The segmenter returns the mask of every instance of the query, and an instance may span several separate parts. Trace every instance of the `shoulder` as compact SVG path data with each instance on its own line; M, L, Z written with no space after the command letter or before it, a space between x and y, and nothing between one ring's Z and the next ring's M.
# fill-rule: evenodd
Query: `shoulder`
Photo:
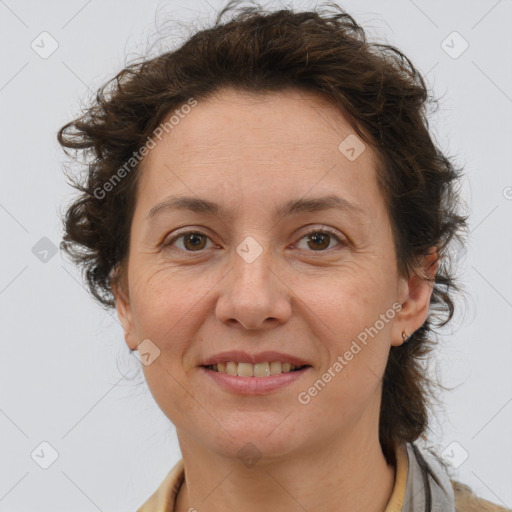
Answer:
M510 510L480 498L475 495L469 487L457 481L451 480L451 484L454 492L455 500L456 512L510 512Z
M408 444L409 459L411 463L410 473L411 477L411 485L417 483L421 490L423 482L422 474L426 471L432 476L435 483L432 488L433 510L448 510L458 512L512 512L512 510L493 503L477 496L470 487L452 478L449 468L443 460L438 456L434 450L421 448L414 444ZM417 510L414 506L409 510Z

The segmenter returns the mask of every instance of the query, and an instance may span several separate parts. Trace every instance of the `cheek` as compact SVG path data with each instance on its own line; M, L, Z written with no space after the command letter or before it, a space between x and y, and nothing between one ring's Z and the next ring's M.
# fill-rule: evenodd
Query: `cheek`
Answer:
M305 303L326 326L331 329L331 336L337 334L354 335L358 329L360 330L374 323L390 306L391 295L386 292L388 285L379 281L379 277L374 276L366 269L360 268L344 269L332 275L328 279L310 280L300 293Z
M133 301L134 321L139 336L156 340L160 343L165 342L168 346L170 341L176 340L171 344L176 347L180 342L179 332L187 332L187 325L197 323L201 310L202 302L215 284L213 280L204 277L187 275L175 272L169 269L163 269L156 271L143 273L134 286Z
M396 312L392 307L392 295L385 292L387 286L376 282L370 277L364 280L362 272L357 278L333 280L316 288L314 293L309 294L307 304L313 315L315 326L315 334L320 341L328 355L325 371L331 367L331 373L342 374L349 384L358 382L365 387L365 381L370 387L375 378L380 379L384 371L389 352L391 327ZM339 357L343 358L340 365L334 366Z
M193 399L195 394L194 390L189 390L186 378L178 371L171 367L170 368L165 353L149 366L143 368L144 374L147 385L155 401L161 410L170 421L177 427L186 427L191 417L199 418L205 413L200 398Z

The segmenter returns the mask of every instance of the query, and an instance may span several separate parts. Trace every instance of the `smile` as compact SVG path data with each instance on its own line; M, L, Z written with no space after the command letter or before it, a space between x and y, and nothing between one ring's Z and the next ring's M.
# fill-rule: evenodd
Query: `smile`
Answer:
M247 363L238 363L230 361L230 362L199 367L205 377L210 379L223 390L232 393L246 395L262 395L278 391L288 386L301 379L314 369L311 365L296 366L292 371L291 363L281 363L281 372L274 374L267 374L261 377L256 376L260 373L265 373L267 364L269 368L272 363L259 363L255 364ZM225 371L228 368L233 373L236 369L236 374L230 374ZM224 370L220 372L218 367L222 368L224 363ZM244 372L253 374L251 375L242 375ZM277 371L278 367L274 364L274 370ZM263 365L263 370L257 368ZM284 366L286 371L282 371Z
M268 362L262 362L254 364L250 363L230 361L228 362L220 362L216 364L206 366L204 367L215 372L226 374L233 376L246 377L269 377L275 375L297 371L310 366L308 365L303 365L301 366L285 362L276 361Z

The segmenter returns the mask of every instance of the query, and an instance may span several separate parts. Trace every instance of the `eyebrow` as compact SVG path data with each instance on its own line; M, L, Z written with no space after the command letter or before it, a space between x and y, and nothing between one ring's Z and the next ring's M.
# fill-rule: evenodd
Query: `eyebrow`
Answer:
M308 199L298 199L288 201L279 207L274 212L274 219L280 220L288 216L300 213L321 211L331 209L337 209L357 216L368 217L366 213L362 208L342 197L334 195ZM151 219L165 211L182 210L186 210L209 215L229 217L229 214L221 205L201 198L189 196L169 196L163 201L151 208L148 213L146 219Z

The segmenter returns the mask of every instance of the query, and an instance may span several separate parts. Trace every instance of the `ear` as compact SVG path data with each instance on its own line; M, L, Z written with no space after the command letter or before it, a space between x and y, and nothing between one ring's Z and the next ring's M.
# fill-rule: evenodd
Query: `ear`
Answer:
M114 296L117 313L124 331L124 337L128 347L132 350L136 350L138 345L133 322L133 316L128 291L128 287L123 274L118 266L114 271L111 281L111 288Z
M422 326L427 318L429 311L430 301L433 289L435 276L438 268L438 255L436 247L432 247L426 256L422 257L414 273L408 278L400 277L398 298L401 308L395 317L395 320L393 324L391 346L401 346L404 342L401 332L406 331L409 336Z

